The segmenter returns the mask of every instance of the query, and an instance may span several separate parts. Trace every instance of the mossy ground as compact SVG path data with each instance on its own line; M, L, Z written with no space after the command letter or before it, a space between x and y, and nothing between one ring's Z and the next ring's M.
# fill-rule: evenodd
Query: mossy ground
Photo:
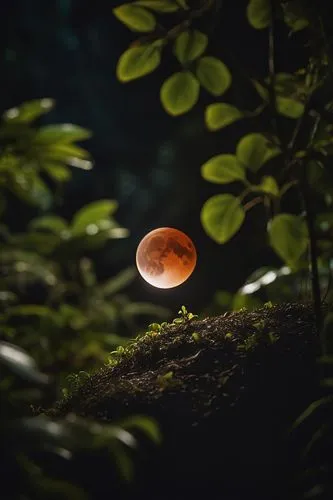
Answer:
M276 306L268 306L253 312L243 311L206 319L186 321L178 325L165 327L161 333L146 335L136 341L121 357L115 366L105 367L91 377L69 398L59 404L55 413L60 414L72 411L89 417L106 420L139 413L155 417L160 424L164 439L162 447L143 455L138 466L137 480L126 494L131 498L162 499L184 499L207 495L211 498L238 500L245 498L286 499L291 491L291 482L294 462L297 458L297 443L288 439L288 430L297 416L317 395L317 373L316 358L319 353L319 343L311 307L303 304L287 304ZM103 496L108 487L106 481L95 494Z

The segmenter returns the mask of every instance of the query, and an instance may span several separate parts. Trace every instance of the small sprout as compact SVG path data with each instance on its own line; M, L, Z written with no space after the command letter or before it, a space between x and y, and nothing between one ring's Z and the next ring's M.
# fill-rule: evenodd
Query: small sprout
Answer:
M267 301L269 302L264 303L264 307L267 308L272 308L273 306L273 305L271 301Z
M233 338L233 334L230 332L229 332L225 334L225 338L228 339L232 339Z
M193 332L192 335L192 339L196 342L200 341L200 337L201 338L199 333L197 332Z
M174 375L173 371L169 371L163 375L159 375L157 378L157 382L160 386L162 390L168 387L175 385Z
M153 323L148 326L150 332L158 332L156 333L160 332L161 328L161 325L157 323Z
M187 316L187 319L190 320L198 317L199 316L192 313L190 311Z
M173 321L174 324L178 324L183 323L184 320L181 318L175 318Z

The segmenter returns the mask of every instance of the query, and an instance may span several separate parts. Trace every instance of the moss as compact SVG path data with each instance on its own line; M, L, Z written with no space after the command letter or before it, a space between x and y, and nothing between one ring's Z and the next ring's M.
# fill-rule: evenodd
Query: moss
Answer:
M163 328L155 334L141 337L122 353L116 365L103 368L84 382L73 396L61 402L52 413L61 414L71 411L98 419L113 419L136 413L150 414L159 421L165 438L163 447L140 462L140 473L133 489L136 497L140 492L147 498L192 498L201 490L214 496L216 491L233 499L249 498L253 494L257 498L280 498L274 494L283 494L289 484L290 462L294 461L295 448L288 449L287 431L296 417L315 396L317 387L315 359L320 350L311 307L305 304L286 304L267 307L251 312L243 311L200 320L194 319ZM144 481L149 481L149 492ZM168 469L168 481L164 476Z

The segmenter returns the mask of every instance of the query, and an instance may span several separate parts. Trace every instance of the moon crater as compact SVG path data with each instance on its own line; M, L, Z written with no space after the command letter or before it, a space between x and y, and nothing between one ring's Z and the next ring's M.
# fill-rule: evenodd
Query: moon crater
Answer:
M173 228L164 227L156 229L147 234L141 241L138 246L136 254L136 263L140 274L147 282L156 287L161 288L171 288L179 285L186 281L193 271L196 265L197 257L196 250L190 238L183 232Z

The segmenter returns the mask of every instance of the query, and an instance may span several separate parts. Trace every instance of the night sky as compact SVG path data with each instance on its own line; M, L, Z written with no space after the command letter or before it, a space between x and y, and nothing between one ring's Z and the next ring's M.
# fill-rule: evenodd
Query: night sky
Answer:
M52 96L57 102L56 108L43 120L49 123L73 123L92 129L94 137L83 145L91 152L95 160L95 169L89 172L76 171L65 192L62 206L54 207L54 211L68 218L85 203L101 198L115 198L119 201L118 221L130 230L130 238L120 241L111 241L95 258L100 279L105 279L120 270L135 263L135 250L139 241L148 231L161 226L172 226L187 232L197 246L198 266L191 279L179 288L168 290L156 290L138 278L130 288L130 297L171 306L174 310L184 303L193 309L200 309L208 303L216 289L235 290L242 285L252 270L264 265L277 262L265 245L265 219L255 216L263 209L255 208L239 233L228 244L221 246L213 242L202 229L199 216L202 205L209 196L223 192L224 187L209 184L200 177L200 166L214 154L233 152L238 139L256 125L250 120L233 125L220 132L213 133L206 131L203 118L205 106L216 100L202 90L196 109L179 118L172 118L165 113L159 101L159 90L164 79L180 68L171 51L165 53L162 65L153 74L128 84L118 83L115 73L116 63L121 54L136 37L112 15L112 8L122 3L108 0L75 0L31 1L7 0L2 3L0 16L2 43L1 73L3 91L0 96L1 111L29 99ZM209 54L220 57L232 71L233 85L220 100L248 109L254 109L260 102L246 75L264 78L267 70L267 31L257 32L249 27L245 17L246 0L228 3L228 10L222 8L214 17L201 19L198 27L210 35ZM296 70L294 61L302 55L302 35L290 42L286 28L280 27L277 71ZM10 216L9 226L22 230L26 220L25 208L16 207Z

